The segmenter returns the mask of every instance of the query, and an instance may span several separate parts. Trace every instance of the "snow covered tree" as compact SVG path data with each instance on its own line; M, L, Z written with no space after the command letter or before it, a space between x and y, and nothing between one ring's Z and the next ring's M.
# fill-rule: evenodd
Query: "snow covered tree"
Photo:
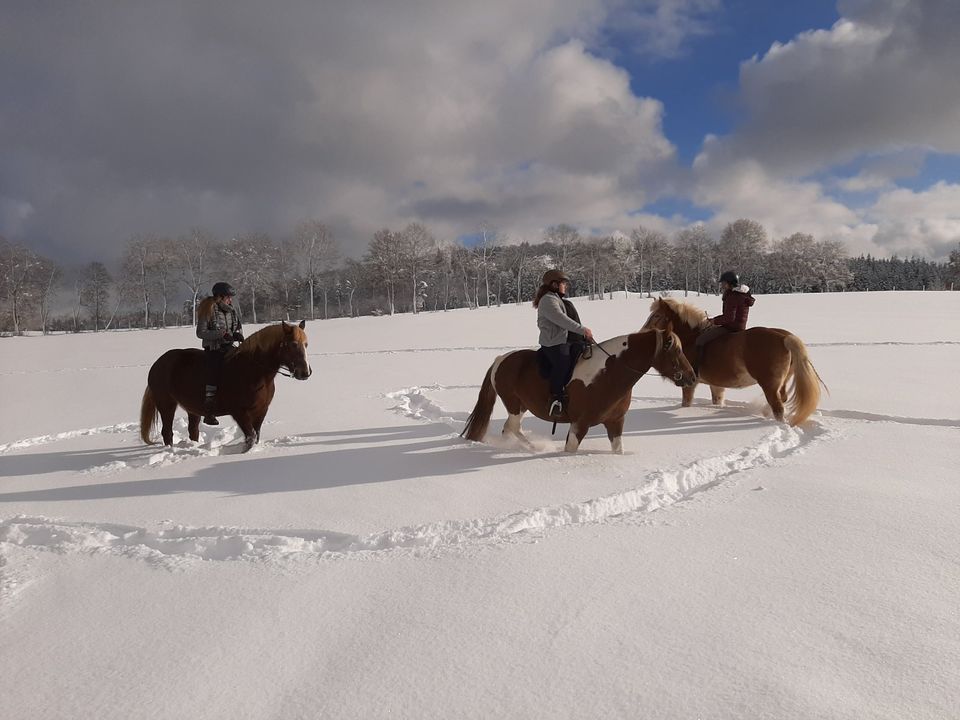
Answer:
M294 248L301 275L308 291L309 309L310 318L315 320L315 294L319 278L334 266L339 255L337 244L328 227L320 221L311 219L300 222L294 232Z
M251 233L236 236L224 244L221 251L225 267L241 295L249 293L251 317L253 323L258 323L257 308L257 295L266 291L271 287L277 251L271 239L264 233Z
M724 228L717 246L718 271L734 270L750 282L760 268L768 241L767 232L759 222L749 219L738 219Z
M200 228L192 228L190 232L178 238L175 245L177 252L181 274L180 279L191 293L192 311L192 323L196 324L196 310L202 293L204 297L209 290L210 280L210 264L218 249L219 244L214 236L207 231Z

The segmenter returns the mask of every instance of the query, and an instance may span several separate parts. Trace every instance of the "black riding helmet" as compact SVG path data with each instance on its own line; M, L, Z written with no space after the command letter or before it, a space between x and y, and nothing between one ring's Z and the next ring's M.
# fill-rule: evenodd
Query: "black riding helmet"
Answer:
M729 270L722 273L719 279L719 282L725 282L729 283L732 287L736 287L740 284L739 279L737 273L731 270Z
M216 282L212 289L212 294L214 297L227 296L234 296L237 294L235 289L228 283L224 282Z

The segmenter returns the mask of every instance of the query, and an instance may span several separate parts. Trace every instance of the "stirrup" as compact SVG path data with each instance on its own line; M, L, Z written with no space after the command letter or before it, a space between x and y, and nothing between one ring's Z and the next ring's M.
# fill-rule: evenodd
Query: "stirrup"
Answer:
M562 401L559 399L554 399L551 403L548 413L551 416L558 416L562 415L564 410Z

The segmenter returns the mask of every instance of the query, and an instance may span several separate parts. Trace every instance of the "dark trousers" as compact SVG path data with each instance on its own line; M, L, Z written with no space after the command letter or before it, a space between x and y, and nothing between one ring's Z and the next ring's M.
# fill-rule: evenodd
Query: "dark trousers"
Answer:
M567 343L563 343L552 347L541 346L550 364L550 374L549 379L551 396L556 397L563 396L565 386L569 381L573 365L580 353L582 347Z
M206 368L206 386L216 388L219 384L226 352L222 350L216 350L206 349L204 352Z
M695 347L702 349L705 345L718 338L731 332L728 328L716 325L713 325L698 336L695 342Z

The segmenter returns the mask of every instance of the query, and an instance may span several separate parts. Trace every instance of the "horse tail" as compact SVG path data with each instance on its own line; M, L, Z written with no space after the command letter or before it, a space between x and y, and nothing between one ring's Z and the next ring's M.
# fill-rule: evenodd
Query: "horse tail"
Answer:
M141 405L140 420L140 437L144 443L150 445L155 444L151 437L151 432L155 423L157 412L156 402L152 391L148 385L145 389Z
M785 346L790 353L791 361L791 371L793 379L788 405L790 413L790 425L796 426L804 422L817 408L820 398L820 386L826 387L809 358L805 345L800 338L792 334L788 334L784 339Z
M460 436L472 441L481 442L485 436L497 395L492 379L492 375L496 362L487 371L479 393L477 403L467 419L465 427Z

